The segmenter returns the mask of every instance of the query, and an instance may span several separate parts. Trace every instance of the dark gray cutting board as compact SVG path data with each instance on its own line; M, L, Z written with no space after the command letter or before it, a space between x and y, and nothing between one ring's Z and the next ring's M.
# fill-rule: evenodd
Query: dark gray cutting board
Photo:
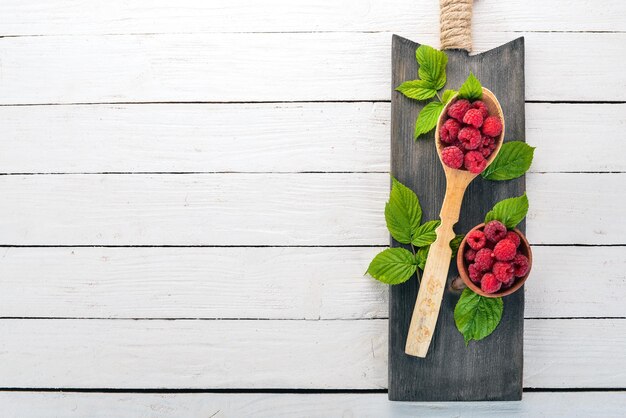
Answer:
M504 313L500 324L493 334L481 341L473 341L466 347L462 336L455 327L453 311L461 292L450 290L450 283L458 274L455 263L452 263L436 329L428 354L424 359L406 355L404 351L407 333L419 286L415 277L401 285L391 286L389 330L389 400L413 401L521 400L522 395L524 289L504 298ZM413 136L416 117L425 103L414 101L392 90L391 109L391 158L392 174L418 194L423 211L423 220L437 219L445 192L445 176L435 151L434 131L414 143ZM502 105L506 124L505 141L525 140L524 83L524 39L520 38L480 55L470 56L464 51L448 50L447 88L459 89L471 70L485 87L493 91ZM466 233L470 228L483 221L485 215L499 200L523 194L525 190L525 179L495 182L483 180L479 175L468 188L464 198L459 222L455 227L455 233ZM394 35L392 43L392 89L407 80L417 79L418 66L415 56L418 44ZM392 240L392 247L401 245Z

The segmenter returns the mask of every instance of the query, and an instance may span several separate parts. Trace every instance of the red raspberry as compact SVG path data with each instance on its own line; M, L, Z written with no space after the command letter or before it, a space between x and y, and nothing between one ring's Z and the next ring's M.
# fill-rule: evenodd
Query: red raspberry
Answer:
M516 232L512 231L508 231L506 236L505 239L507 239L511 241L515 244L516 248L518 248L521 242L521 240L519 236Z
M496 244L494 248L493 253L495 257L498 261L510 261L514 259L516 254L516 245L511 241L507 239L503 239Z
M457 147L454 146L444 147L441 153L441 157L443 162L448 166L455 169L459 169L463 164L464 159L464 155L462 151Z
M484 135L483 134L482 139L481 152L485 158L488 158L495 149L496 148L495 139L491 137Z
M514 272L515 277L521 277L525 276L528 272L529 268L529 261L527 257L522 254L518 253L513 260L513 264Z
M461 127L460 123L454 119L447 119L441 127L440 130L440 137L441 141L449 144L453 144L457 140L459 131Z
M479 230L475 230L467 235L467 243L471 249L476 250L480 250L485 246L486 240L485 234Z
M462 143L464 148L467 150L472 150L477 148L482 145L482 137L479 130L475 128L470 126L466 126L459 131L458 138Z
M483 117L482 112L478 109L469 109L465 114L463 118L463 123L474 126L476 128L478 128L482 126L483 122Z
M476 251L470 248L465 251L464 257L466 261L471 262L475 260L476 252Z
M495 116L488 116L484 121L482 127L482 131L485 135L493 137L497 137L502 131L502 123L499 117Z
M506 237L507 231L506 227L500 221L494 220L487 223L484 228L484 231L486 238L492 242L496 243Z
M489 113L487 108L484 102L479 100L477 100L471 104L471 108L480 110L483 117L483 119L488 117Z
M480 283L483 275L481 271L474 265L476 264L470 264L468 268L469 276L471 281L475 283Z
M465 114L470 108L470 104L468 100L460 99L451 104L447 112L448 115L453 118L460 122L462 121Z
M505 289L509 288L513 285L515 281L515 277L512 277L509 281L505 282L502 282L502 288Z
M494 262L494 258L493 251L487 248L483 248L478 250L475 256L474 263L477 267L479 269L484 272L490 270Z
M477 174L482 172L486 167L487 162L483 156L481 152L475 151L469 151L464 158L464 167L472 173Z
M494 263L492 270L492 272L498 281L503 282L508 282L514 278L514 269L512 264L508 262L501 262L499 261Z
M486 293L492 294L500 290L502 283L496 279L495 275L491 273L486 273L483 277L481 283L481 290Z

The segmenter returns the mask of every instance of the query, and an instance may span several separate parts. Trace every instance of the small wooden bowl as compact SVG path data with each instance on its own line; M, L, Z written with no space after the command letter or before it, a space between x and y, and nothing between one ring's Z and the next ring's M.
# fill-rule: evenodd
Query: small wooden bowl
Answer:
M474 231L483 228L485 224L481 223L475 227L466 234L459 247L457 255L457 266L460 276L467 287L479 295L492 298L506 296L511 294L518 290L523 286L531 271L532 265L532 253L530 245L524 235L517 228L513 230L520 236L520 252L528 258L529 262L529 269L525 276L516 279L515 283L509 288L503 290L503 291L489 294L482 291L481 288L471 281L465 263L464 255L467 245L466 241L469 234Z

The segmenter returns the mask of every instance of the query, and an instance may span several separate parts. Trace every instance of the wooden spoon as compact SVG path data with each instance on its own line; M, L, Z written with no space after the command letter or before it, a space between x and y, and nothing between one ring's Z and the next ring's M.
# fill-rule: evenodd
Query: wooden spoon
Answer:
M448 272L451 261L452 251L449 244L455 236L453 228L459 218L463 196L467 187L477 175L465 170L451 168L442 163L446 178L446 191L440 214L441 224L436 230L437 239L431 244L422 279L408 333L405 350L406 354L424 358L427 353L435 328L446 284ZM503 126L500 136L496 138L496 148L487 160L487 166L491 164L500 150L504 136L504 119L501 107L494 94L484 87L482 100L488 108L490 115L499 115ZM441 152L445 145L441 142L439 134L440 127L446 120L448 107L456 100L455 95L444 108L439 118L436 128L435 139L438 155L441 162Z

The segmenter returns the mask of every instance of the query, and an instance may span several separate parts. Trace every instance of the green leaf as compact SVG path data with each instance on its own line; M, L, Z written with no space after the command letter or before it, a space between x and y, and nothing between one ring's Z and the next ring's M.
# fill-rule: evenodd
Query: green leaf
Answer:
M420 247L426 246L430 244L435 241L436 237L435 229L440 225L440 220L432 220L434 221L429 221L423 224L417 229L413 235L412 240L413 245Z
M498 220L504 224L509 229L515 228L524 218L526 215L529 207L529 203L526 194L521 196L503 200L497 203L490 212L488 212L485 218L485 223L486 223L492 220Z
M393 238L397 241L404 244L410 243L415 232L418 228L421 222L422 212L418 199L415 193L396 179L392 177L392 188L389 200L385 207L385 216L387 227Z
M489 298L481 296L466 288L457 303L454 312L454 317L457 328L463 335L466 345L472 340L480 340L491 334L496 328L501 320L503 309L503 302L501 298Z
M421 248L417 251L416 258L417 266L422 270L424 270L426 261L428 256L430 246L426 246Z
M523 142L519 141L511 141L503 144L498 154L492 163L482 172L482 176L486 179L491 180L508 180L520 177L528 170L532 162L535 148L530 146Z
M464 235L456 235L454 239L450 242L450 246L452 250L452 258L454 259L456 256L461 243L464 237Z
M459 90L459 98L462 98L470 100L477 100L482 98L482 87L478 79L470 72L469 76Z
M436 95L437 91L430 82L423 80L413 80L409 81L406 81L396 88L396 91L399 91L407 97L417 100L426 100Z
M408 280L416 271L416 260L412 253L403 248L389 248L375 256L368 268L367 273L376 279L384 283L392 285L402 283Z
M416 255L416 260L419 268L423 270L425 266L426 260L428 256L430 245L428 245L419 249ZM452 255L451 259L455 259L459 247L464 235L458 235L450 242L450 246L452 250Z
M444 105L443 103L434 101L427 104L420 112L417 119L415 129L414 138L417 139L421 135L427 133L433 129L436 125L440 114L443 109Z
M423 80L428 82L437 90L442 89L446 82L446 68L448 60L447 55L443 52L426 45L422 45L416 49L416 59L420 66L418 72L419 77Z
M447 104L454 95L458 93L457 92L456 90L448 89L446 90L445 90L442 96L442 101L444 105Z

